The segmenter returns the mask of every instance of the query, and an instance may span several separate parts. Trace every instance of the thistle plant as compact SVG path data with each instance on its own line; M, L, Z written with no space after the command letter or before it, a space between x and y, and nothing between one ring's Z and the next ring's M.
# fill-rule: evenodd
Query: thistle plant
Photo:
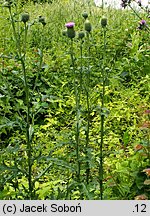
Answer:
M33 186L32 181L32 140L32 136L31 131L32 131L30 123L30 106L29 89L27 77L26 64L26 51L27 37L28 27L27 23L29 20L29 14L27 13L22 14L21 17L21 22L23 22L24 26L24 31L23 50L22 48L20 38L18 34L17 34L14 17L13 16L12 9L11 5L8 5L8 8L10 16L11 23L13 31L14 39L16 44L18 59L21 63L23 76L24 86L25 95L26 113L26 118L25 122L26 126L26 142L27 148L28 166L28 172L27 176L28 180L28 191L29 199L32 199Z
M87 114L87 120L86 137L86 182L88 185L89 181L90 173L90 168L88 152L90 139L89 140L90 124L90 87L89 89L90 81L90 35L92 28L92 26L89 20L87 19L86 19L84 24L84 28L86 32L86 36L87 50L87 60L88 58L87 72L85 82L85 90L86 98Z
M99 153L99 173L100 191L100 195L101 201L103 198L103 156L104 158L103 153L104 139L104 135L105 127L104 129L105 117L105 90L107 75L105 70L106 58L106 34L107 30L106 28L107 24L107 20L106 18L102 18L101 21L101 26L103 30L103 54L102 71L102 86L101 103L101 111L100 115L101 121L100 132L101 140L100 138Z
M28 68L27 55L28 33L28 22L30 18L29 14L27 12L22 14L20 19L17 23L21 23L18 29L18 25L17 27L16 25L16 21L14 17L12 4L8 4L7 7L9 12L11 25L12 26L14 42L15 42L17 57L17 61L20 62L21 66L21 70L23 78L23 84L25 96L24 103L23 102L25 109L25 113L24 117L21 113L19 109L18 111L18 115L19 114L22 120L21 124L26 126L25 127L20 129L26 133L25 140L27 156L27 157L23 158L24 161L27 161L27 170L24 169L20 170L17 165L15 161L15 163L19 172L23 172L21 173L27 178L28 186L28 190L24 187L23 187L26 194L26 198L31 199L35 199L35 182L40 178L50 169L51 163L37 176L34 179L33 174L33 165L35 161L36 157L37 156L34 156L33 146L34 128L34 117L37 112L35 113L32 108L31 105L33 101L33 97L37 84L39 72L41 71L43 59L43 50L44 48L43 37L41 37L41 41L39 53L40 53L40 58L39 62L38 69L34 85L33 84L32 94L30 87L30 82L29 84L30 79L28 76ZM46 24L45 20L42 16L41 18L40 16L39 21L43 26L43 28ZM18 190L20 186L21 185L18 185ZM23 24L23 29L22 27Z
M76 148L75 146L76 151L76 155L77 167L76 174L77 182L80 182L80 157L79 153L80 137L80 91L80 87L78 87L78 83L75 81L77 80L76 73L75 62L74 53L74 49L73 40L76 34L74 27L75 23L74 22L70 22L65 25L67 28L66 34L70 40L70 56L72 64L73 78L73 84L75 97L76 105L76 123L75 136Z

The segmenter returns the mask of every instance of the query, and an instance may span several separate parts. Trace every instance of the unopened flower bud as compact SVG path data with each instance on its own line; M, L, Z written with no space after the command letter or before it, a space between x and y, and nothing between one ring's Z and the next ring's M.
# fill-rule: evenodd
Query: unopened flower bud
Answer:
M25 13L21 15L21 21L25 23L28 22L29 18L29 14L27 13Z
M40 15L38 21L43 24L44 27L46 25L45 18L41 16Z
M78 37L79 39L83 39L85 35L84 31L82 31L78 33Z
M107 25L107 18L103 17L101 20L101 24L102 28L105 28Z
M85 25L84 26L86 31L89 32L92 30L92 26L90 22L88 21L90 20L86 20L85 23Z
M83 15L84 19L87 19L88 17L88 13L87 12L83 12L82 17Z

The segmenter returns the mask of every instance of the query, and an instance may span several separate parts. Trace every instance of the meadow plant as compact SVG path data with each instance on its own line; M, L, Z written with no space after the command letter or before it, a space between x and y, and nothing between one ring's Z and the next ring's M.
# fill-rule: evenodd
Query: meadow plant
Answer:
M25 127L20 127L23 133L25 129L26 139L26 147L27 157L25 157L21 160L27 161L27 171L22 168L22 172L19 167L18 169L18 164L16 164L18 170L18 174L20 172L27 178L28 184L28 189L23 186L24 190L26 194L26 198L31 199L35 199L36 195L35 194L35 182L41 177L48 171L51 165L46 167L47 168L34 178L33 177L33 167L35 160L36 156L34 157L33 145L34 129L34 118L36 114L36 112L34 113L32 105L31 105L33 101L33 97L37 86L38 76L39 78L39 72L41 71L43 59L43 51L44 47L43 40L43 36L42 34L39 52L40 57L39 62L38 68L35 80L32 91L31 92L30 81L29 83L30 78L28 74L28 69L29 67L27 59L27 51L28 37L29 23L30 17L28 13L22 13L20 18L21 19L16 22L13 11L13 4L8 3L7 8L8 8L13 34L16 50L17 61L21 64L21 69L23 77L23 82L25 97L23 104L25 108L25 115L21 114L20 110L18 110L18 114L21 118L22 124ZM43 29L46 24L45 19L40 17L39 22L43 25ZM17 25L16 27L16 23L20 23L19 29ZM18 190L21 185L19 183L18 185ZM22 25L23 23L23 28L21 29ZM16 191L16 187L15 185L15 189Z
M103 198L103 159L104 155L103 157L104 138L104 134L105 128L104 129L105 117L105 98L105 89L107 78L107 74L105 69L106 65L106 42L107 22L107 18L103 17L101 20L101 26L103 30L103 52L102 69L102 86L101 103L101 114L100 112L101 120L100 137L101 142L100 140L99 151L99 173L100 191L100 195L101 201Z
M141 20L139 23L138 29L141 30L143 30L146 26L147 25L145 20Z
M76 177L78 184L80 181L80 156L79 152L80 144L80 93L79 91L80 87L78 87L78 83L75 81L77 80L76 73L75 63L74 50L73 40L76 34L75 30L74 29L75 23L73 22L69 22L65 25L67 29L66 34L67 36L70 40L70 55L72 64L73 80L74 91L76 104L76 122L75 137L76 147L75 145L76 153L76 162L77 164Z
M83 18L86 20L88 17L88 13L86 11L82 13Z
M24 89L26 97L25 96L26 112L26 135L27 152L28 160L28 176L27 174L28 182L28 190L29 188L28 194L30 199L32 199L33 192L32 175L32 141L33 129L31 124L30 123L30 115L31 117L30 108L30 102L29 89L27 77L26 64L26 53L27 37L28 27L27 23L29 20L29 14L27 13L22 14L21 16L21 20L24 24L24 31L23 50L23 54L22 51L22 46L19 35L16 30L14 17L12 11L12 7L9 3L8 8L10 16L10 20L12 25L14 38L15 40L17 51L18 57L18 61L22 62L21 63L23 75L24 85Z
M84 28L86 32L86 36L85 40L87 51L87 68L85 80L85 87L84 85L86 98L87 115L87 119L86 136L86 168L86 183L89 184L90 172L90 166L89 162L90 160L88 152L89 152L89 145L90 139L89 135L90 131L90 77L91 79L90 70L90 60L91 56L90 49L91 45L90 43L90 39L92 28L91 22L87 19L85 19Z
M76 131L75 135L76 139L76 150L77 170L77 181L80 182L80 165L81 161L79 151L80 153L80 129L81 125L80 120L81 106L80 101L82 88L86 89L85 90L86 100L87 113L86 120L87 120L86 133L85 131L86 137L85 151L86 157L86 181L87 185L89 183L90 169L89 161L90 159L88 155L89 153L89 140L90 120L90 102L89 98L90 90L89 86L90 84L90 33L92 29L91 23L90 23L88 19L87 20L88 14L85 12L82 14L85 20L84 27L84 28L86 32L86 35L84 31L80 31L78 34L78 38L80 42L80 73L79 78L77 75L75 65L75 60L74 51L73 40L76 34L74 28L74 23L70 22L66 24L67 30L66 35L71 39L70 42L71 42L70 47L70 54L72 65L73 77L74 89L76 105ZM86 76L84 82L84 87L83 84L83 42L85 41L87 50L87 55L86 59L88 60L87 65L88 63ZM84 41L83 40L84 37Z

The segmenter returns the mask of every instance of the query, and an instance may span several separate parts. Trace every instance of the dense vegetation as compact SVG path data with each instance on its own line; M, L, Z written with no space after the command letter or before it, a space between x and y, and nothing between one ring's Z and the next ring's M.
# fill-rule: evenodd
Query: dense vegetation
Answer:
M19 1L2 1L0 9L0 32L0 152L0 199L108 199L150 199L150 45L149 12L146 8L139 12L127 9L117 10L110 8L96 8L92 0L86 3L82 1L58 0L41 4L29 1L25 4Z

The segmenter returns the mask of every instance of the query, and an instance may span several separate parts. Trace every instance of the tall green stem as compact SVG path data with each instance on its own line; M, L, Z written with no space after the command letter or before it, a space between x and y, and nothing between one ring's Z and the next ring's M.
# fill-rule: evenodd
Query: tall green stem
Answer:
M139 19L142 19L136 11L137 10L133 10L135 9L129 4L128 4L130 8Z
M100 152L100 159L99 157L100 161L99 170L100 188L100 197L102 201L103 199L103 153L104 137L104 123L105 119L104 111L105 91L105 84L106 80L105 65L106 49L106 28L104 28L103 39L104 39L103 44L104 42L103 57L102 74L102 88L101 105L101 130L100 135L101 133L100 150L99 148Z
M79 155L79 151L80 135L80 127L79 123L80 119L80 95L79 97L80 93L80 87L81 86L77 87L76 78L75 69L74 56L73 49L74 51L73 46L73 39L71 39L71 48L70 52L72 64L73 70L73 81L75 97L76 105L76 131L75 135L76 145L76 151L77 167L77 173L76 175L78 183L80 180L80 166Z
M90 105L89 100L90 90L89 86L90 82L90 60L89 62L90 54L90 47L89 32L87 32L87 39L88 55L88 66L86 80L86 84L85 88L86 94L86 98L87 114L87 123L86 138L86 162L87 160L86 165L86 182L88 185L89 181L90 172L89 159L88 153L89 151L88 152L89 144L89 139L90 123Z

